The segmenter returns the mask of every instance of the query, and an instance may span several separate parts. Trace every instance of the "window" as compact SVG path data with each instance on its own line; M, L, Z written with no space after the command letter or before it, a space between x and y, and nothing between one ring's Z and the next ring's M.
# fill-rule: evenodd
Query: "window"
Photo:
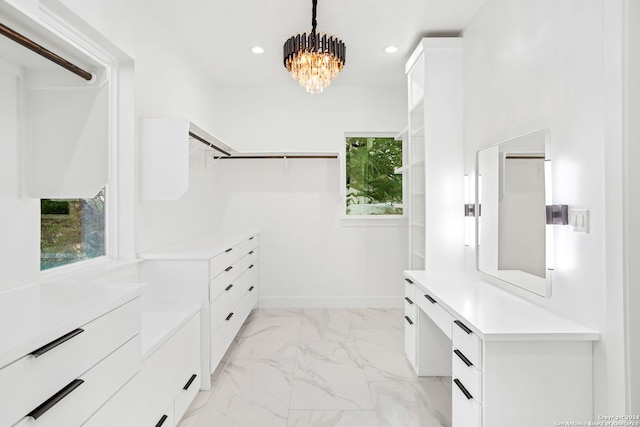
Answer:
M346 137L346 214L350 216L389 215L397 216L403 214L402 202L403 196L402 175L394 172L402 166L402 141L395 140L393 137L369 136Z
M93 199L67 199L63 200L41 199L41 234L40 269L44 270L105 255L105 202L106 192L104 187Z

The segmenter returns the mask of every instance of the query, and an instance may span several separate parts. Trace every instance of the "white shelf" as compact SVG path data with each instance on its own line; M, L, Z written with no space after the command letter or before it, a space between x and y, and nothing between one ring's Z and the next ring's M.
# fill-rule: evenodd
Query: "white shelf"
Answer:
M409 167L407 166L401 166L403 167L396 168L394 171L395 174L403 174L409 170Z
M229 156L220 156L221 159L339 159L339 152L285 152L265 151L263 152L234 152Z

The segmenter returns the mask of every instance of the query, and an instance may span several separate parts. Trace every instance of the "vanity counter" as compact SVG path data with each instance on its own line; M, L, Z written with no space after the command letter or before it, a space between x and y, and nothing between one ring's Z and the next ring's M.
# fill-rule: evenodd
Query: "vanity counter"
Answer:
M484 341L499 341L503 340L516 341L551 341L555 340L570 341L598 341L599 332L505 291L469 273L460 271L405 271L405 276L432 297L456 318L464 320L465 324Z

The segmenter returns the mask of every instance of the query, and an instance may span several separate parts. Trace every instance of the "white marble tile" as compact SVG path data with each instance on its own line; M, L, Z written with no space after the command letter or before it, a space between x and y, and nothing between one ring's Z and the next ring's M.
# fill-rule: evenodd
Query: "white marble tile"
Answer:
M368 387L356 345L350 342L316 342L299 345L290 406L291 409L321 409L328 410L335 409L339 410L350 409L373 409L373 405Z
M375 427L379 426L375 410L349 410L345 411L317 410L290 410L287 427Z
M371 393L374 400L380 426L385 427L413 426L430 427L451 426L451 394L437 377L418 381L401 382L393 381L370 383Z
M241 358L270 358L295 359L297 347L297 340L300 328L301 320L296 317L254 317L247 322L244 329L239 334L238 339L238 343L232 355L232 359Z
M358 329L354 330L355 339L361 356L366 376L369 381L386 381L390 380L401 381L413 381L418 380L418 378L406 357L404 347L404 329L386 328L384 329Z
M308 309L306 308L302 310L299 342L338 342L353 341L353 334L349 319L347 309Z
M396 308L358 308L354 309L349 309L348 313L352 329L364 329L395 328L402 329L404 328L403 319L403 313L402 309Z
M228 364L199 419L195 427L253 427L257 426L274 427L285 427L287 423L291 385L295 361L291 359L287 360L232 359Z
M260 308L254 310L251 315L252 318L261 317L299 317L302 313L302 308Z

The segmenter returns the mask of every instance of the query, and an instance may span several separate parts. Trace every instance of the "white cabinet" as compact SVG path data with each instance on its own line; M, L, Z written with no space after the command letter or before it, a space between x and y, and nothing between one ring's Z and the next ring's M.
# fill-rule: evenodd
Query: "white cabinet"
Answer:
M200 367L200 332L199 305L188 310L148 312L142 312L142 366L136 376L130 381L86 423L83 427L107 427L111 426L132 427L161 425L165 427L173 427L179 422L200 389L201 374Z
M415 364L418 375L452 375L452 427L508 427L512 426L533 427L552 425L559 420L591 420L593 404L592 342L599 338L598 332L551 312L487 283L468 273L449 271L407 271L404 276L415 285L415 297L419 302ZM438 373L432 371L439 362L449 359L448 372L441 366ZM428 305L420 298L425 296Z
M462 38L424 38L417 46L406 65L409 107L408 160L407 168L409 187L408 205L410 225L410 268L415 270L428 269L461 269L463 264L464 233L463 214L464 177L462 138Z
M140 367L140 292L138 285L95 285L89 286L35 285L0 295L0 309L5 316L0 328L0 399L3 403L0 413L0 426L76 426L82 424L132 377ZM30 349L18 358L11 360L14 349ZM23 332L17 334L7 328Z
M186 303L201 305L201 353L202 389L210 388L210 374L215 370L242 325L258 301L259 275L259 235L251 230L214 233L187 240L139 254L144 260L140 267L140 279L150 285L145 291L143 306L151 306Z
M190 151L216 150L215 153L221 155L225 153L229 154L236 151L212 135L196 126L185 119L142 119L140 123L140 192L142 200L177 200L189 189L189 179Z

